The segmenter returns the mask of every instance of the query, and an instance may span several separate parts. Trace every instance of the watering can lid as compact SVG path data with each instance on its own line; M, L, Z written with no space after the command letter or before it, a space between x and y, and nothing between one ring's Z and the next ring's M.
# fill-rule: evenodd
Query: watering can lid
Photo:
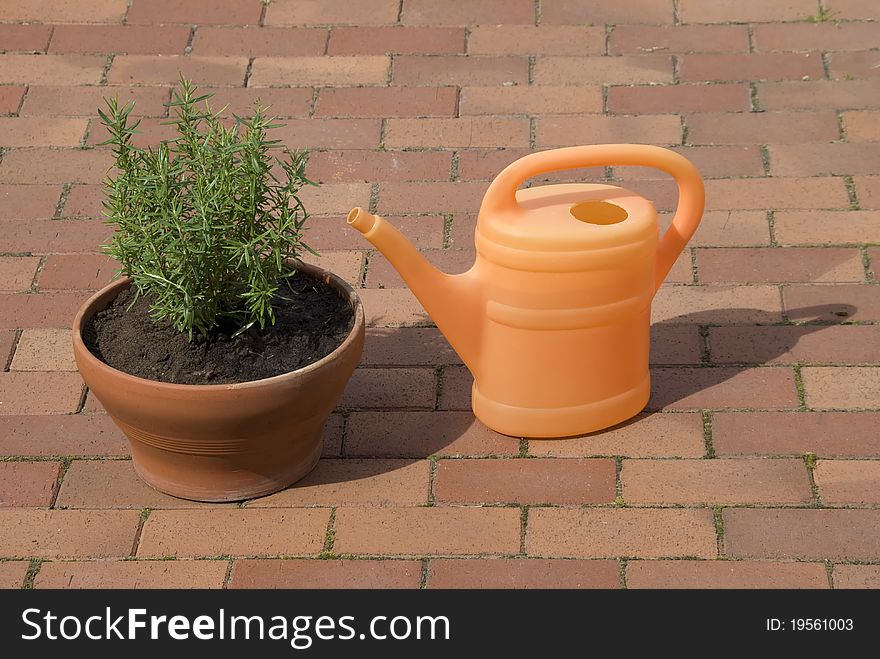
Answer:
M487 207L485 198L480 211L477 227L478 242L485 241L527 251L571 252L605 248L636 242L658 233L655 208L651 202L634 192L618 187L605 184L560 184L530 187L516 191L516 204L503 207Z

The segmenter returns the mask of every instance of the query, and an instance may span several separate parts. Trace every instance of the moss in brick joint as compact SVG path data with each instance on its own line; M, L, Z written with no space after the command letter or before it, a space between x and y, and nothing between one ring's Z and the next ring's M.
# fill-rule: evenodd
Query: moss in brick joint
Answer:
M439 365L434 368L435 376L436 394L434 404L434 410L436 411L441 409L441 400L443 392L445 371L447 367L444 365Z
M371 189L368 210L371 213L376 213L378 208L378 199L379 195L380 187L378 183L371 184Z
M60 457L60 470L59 481L62 480L67 471L71 465L75 457L69 455L65 455Z
M803 363L798 362L793 365L794 371L794 378L800 411L806 411L807 407L805 397L805 389L802 372Z
M623 464L623 456L614 456L616 473L615 474L615 498L613 503L614 507L623 507L626 505L623 497L622 488L622 482L621 475Z
M709 331L710 327L707 325L698 325L698 332L700 340L700 365L711 365L712 361L711 356L711 352L709 340Z
M712 411L706 410L702 410L702 416L703 434L705 449L705 459L716 459L716 453L713 444L712 436L713 416Z
M834 19L839 13L839 12L820 6L816 14L807 16L805 20L812 23L822 23L832 21L839 24L839 21Z
M865 274L866 281L871 282L875 282L877 279L877 273L876 273L869 254L867 245L861 245L859 248L863 267ZM879 258L877 262L880 262Z
M427 458L429 463L429 478L427 500L424 507L432 507L435 505L434 484L436 473L438 458L436 455L432 455Z
M817 467L817 461L816 456L813 452L809 452L804 455L804 461L808 469L812 472Z
M174 562L180 560L207 561L224 559L224 556L197 557L184 559L180 559L176 556L172 555L165 555L163 556L145 558L136 556L128 556L115 559L124 562L138 562L142 563L153 562Z
M22 589L30 590L34 588L34 580L41 567L43 560L41 559L35 559L30 561L30 564L26 573Z
M442 249L450 249L453 245L452 232L454 220L453 214L449 213L442 214L443 221L442 236Z
M716 536L717 547L719 558L725 558L724 545L724 536L725 532L722 512L723 510L721 506L713 506L712 508L714 525Z
M327 530L326 532L322 551L318 555L318 559L327 560L338 558L333 549L335 543L336 531L335 526L336 508L332 508L330 514Z
M450 170L450 181L454 182L459 180L459 176L460 156L459 150L455 149L452 153L451 157ZM451 214L443 214L445 218L448 215L451 217Z
M371 253L368 251L363 252L358 278L358 283L357 288L366 288L366 282L369 271L371 259ZM379 287L384 288L381 284Z
M861 210L856 190L854 178L850 174L842 177L848 194L850 205L850 210Z
M420 573L419 586L418 588L422 590L427 588L427 585L429 573L429 561L426 557L421 559Z
M813 500L813 507L821 507L822 505L818 487L816 483L814 473L817 466L817 457L812 451L804 454L803 459L808 472L808 476Z
M829 588L835 589L834 574L834 564L831 560L827 559L824 562Z
M45 456L14 455L10 456L0 456L0 463L5 462L51 462L64 458L57 456Z
M60 491L67 473L74 459L74 456L61 456L59 460L59 465L58 474L53 485L50 508L56 508Z

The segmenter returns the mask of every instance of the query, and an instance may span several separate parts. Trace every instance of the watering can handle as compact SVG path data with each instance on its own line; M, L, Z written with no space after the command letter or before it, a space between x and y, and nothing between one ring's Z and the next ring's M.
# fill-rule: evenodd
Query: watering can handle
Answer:
M520 208L516 200L516 191L521 184L530 177L547 172L585 167L617 165L653 167L672 175L678 185L679 195L677 207L672 223L659 244L656 262L655 289L659 287L700 222L704 205L704 186L698 170L689 160L674 151L656 146L629 144L605 144L570 147L534 153L524 156L503 169L488 188L483 201L483 208L490 212L519 212Z

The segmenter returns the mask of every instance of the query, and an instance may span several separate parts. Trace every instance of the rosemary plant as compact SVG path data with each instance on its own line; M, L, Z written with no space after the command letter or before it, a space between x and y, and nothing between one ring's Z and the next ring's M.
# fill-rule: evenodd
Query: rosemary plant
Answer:
M166 319L192 340L195 332L209 338L226 318L235 324L239 333L257 324L262 328L276 321L272 305L283 279L294 272L287 261L298 257L301 248L311 251L301 240L307 214L297 192L309 182L304 174L308 151L291 151L266 135L269 130L279 127L257 100L251 117L223 120L223 110L215 112L208 103L211 94L199 95L195 87L181 76L179 89L174 90L171 106L175 111L176 137L144 150L131 143L140 121L129 120L134 104L120 105L116 99L106 99L106 111L98 111L102 123L107 127L115 156L116 171L107 178L104 205L108 223L117 228L104 250L121 263L123 273L131 277L137 296L148 296L153 320Z

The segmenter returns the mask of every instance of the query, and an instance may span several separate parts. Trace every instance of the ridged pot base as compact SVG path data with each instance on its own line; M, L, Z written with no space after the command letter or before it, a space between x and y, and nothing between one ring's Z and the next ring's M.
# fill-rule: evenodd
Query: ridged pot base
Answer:
M322 430L359 361L363 349L365 321L361 302L351 287L331 273L303 263L297 269L332 286L353 308L354 322L348 337L331 354L298 370L257 381L215 385L180 385L147 380L119 371L97 359L82 342L82 328L93 314L108 307L119 293L131 284L124 278L97 292L80 310L74 322L73 341L76 363L86 384L130 442L134 469L147 484L159 491L185 499L209 502L237 501L267 495L290 486L314 469L322 451Z
M277 455L273 450L268 457L274 457L274 466L270 467L262 460L260 465L247 468L240 457L230 460L220 457L210 457L179 454L172 459L151 447L132 442L133 463L136 473L147 485L160 492L184 499L205 502L233 502L265 496L287 488L308 475L316 466L321 455L322 445L320 433L316 438L299 438L296 444L305 447L312 445L311 451L306 455ZM204 487L205 482L223 483L222 490L215 486ZM197 480L194 474L201 475Z

